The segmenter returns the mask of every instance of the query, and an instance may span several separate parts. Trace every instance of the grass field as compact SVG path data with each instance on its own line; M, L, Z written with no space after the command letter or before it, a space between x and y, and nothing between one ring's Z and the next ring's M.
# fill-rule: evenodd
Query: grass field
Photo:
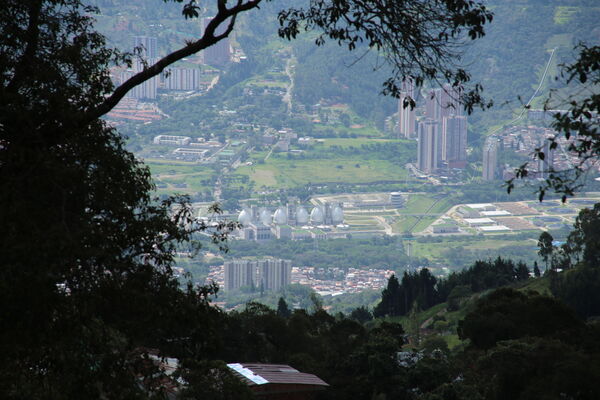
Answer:
M457 248L474 251L479 250L490 252L490 256L498 256L498 249L509 246L517 246L530 247L534 248L537 244L533 241L511 240L504 240L496 238L492 236L488 237L484 240L473 240L473 237L465 236L463 241L446 241L439 243L420 243L416 241L412 241L412 249L414 256L425 257L433 261L437 261L441 262L445 261L444 252L450 249Z
M359 128L348 128L340 124L336 125L327 125L316 123L312 126L315 131L326 131L331 130L337 134L344 133L348 133L353 134L360 137L367 137L371 138L376 137L380 137L384 134L375 127L366 125Z
M393 231L398 233L407 232L417 233L424 230L439 217L438 215L448 210L454 204L446 197L439 200L429 195L410 195L405 207L397 211L402 215L392 224ZM426 214L433 214L430 216L417 216L409 214Z
M428 212L432 213L439 213L443 212L447 209L445 205L448 200L441 200L436 203L437 199L430 195L424 194L418 194L416 195L410 195L406 204L404 207L397 211L401 214L419 214L427 212L432 205L436 204L434 208Z
M343 148L354 147L359 147L363 145L372 144L376 144L394 142L398 142L397 140L389 139L383 139L361 138L325 138L323 144L326 149L333 146L338 146Z
M256 187L287 188L303 185L310 183L316 184L323 183L367 183L388 180L402 180L406 178L407 171L385 160L323 159L290 160L273 158L269 158L264 164L257 164L250 166L242 166L236 170L236 174L247 175L255 183Z
M154 180L157 185L166 185L166 187L159 187L158 193L185 193L189 194L211 188L202 182L210 179L215 173L213 169L207 166L184 162L167 160L167 161L148 159L144 161L150 169ZM187 187L175 187L184 183Z

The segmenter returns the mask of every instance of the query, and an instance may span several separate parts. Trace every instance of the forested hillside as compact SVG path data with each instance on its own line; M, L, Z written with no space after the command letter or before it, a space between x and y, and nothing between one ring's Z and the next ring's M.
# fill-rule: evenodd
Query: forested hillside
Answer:
M476 148L481 142L480 136L496 125L508 121L516 110L531 97L538 85L552 49L556 49L547 77L533 106L540 107L550 88L563 86L563 82L552 79L559 71L557 66L574 58L573 46L581 41L593 42L600 38L597 22L600 18L600 6L594 0L550 0L493 0L488 2L495 15L494 20L486 29L486 37L468 44L464 51L462 63L472 75L472 82L483 84L485 98L494 101L495 107L485 112L477 111L470 119L470 141ZM179 122L166 121L152 127L151 132L177 129L174 125L187 126L192 122L209 115L211 105L222 104L231 108L243 106L237 98L241 95L241 88L235 89L236 85L255 76L263 75L279 63L276 53L287 46L295 60L294 89L293 94L295 101L308 106L318 103L322 99L335 103L349 104L354 112L382 129L384 119L395 112L397 102L381 95L382 85L390 71L379 54L360 46L352 53L328 41L323 47L314 46L314 36L306 33L291 43L277 37L277 13L287 2L270 2L240 18L234 37L249 58L244 64L233 66L221 81L218 89L203 99L189 99L175 109L166 104L162 104ZM164 54L200 32L199 24L181 19L176 4L166 4L159 8L146 1L131 1L124 6L117 0L95 0L104 15L99 17L99 26L117 46L129 51L131 34L157 35L161 44L159 53ZM279 121L284 125L295 125L276 104L256 104L253 110L268 109L270 114L262 120ZM194 108L194 119L190 114Z

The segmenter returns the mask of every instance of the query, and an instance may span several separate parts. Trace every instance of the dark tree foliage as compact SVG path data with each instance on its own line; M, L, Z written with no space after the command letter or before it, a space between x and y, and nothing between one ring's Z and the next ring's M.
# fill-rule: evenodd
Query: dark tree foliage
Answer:
M582 209L576 219L573 230L568 236L566 245L562 249L567 256L577 262L582 261L587 267L600 268L600 203L595 205L590 209L588 208Z
M554 250L553 239L552 235L549 232L545 231L540 235L538 242L538 255L542 258L546 265L546 270L548 270L548 266L551 260L551 257Z
M474 293L489 289L501 287L521 280L527 280L529 277L529 271L526 265L522 263L515 263L511 260L499 257L492 261L477 261L471 266L459 272L453 272L447 278L440 280L437 286L439 297L441 301L446 301L454 288L462 285L466 285Z
M388 315L392 316L401 315L402 310L400 307L401 298L403 294L398 280L393 274L388 280L387 287L382 292L381 302L375 307L373 313L375 317L380 317Z
M278 316L285 318L289 317L291 315L291 311L288 306L284 298L280 297L278 302L277 313Z
M472 345L478 348L485 349L492 347L499 341L522 338L528 336L545 337L553 335L559 332L582 327L582 321L566 306L553 298L537 295L527 295L512 289L505 289L497 290L479 301L474 310L459 322L458 333L461 339L469 339Z
M174 346L179 335L194 335L195 326L182 326L180 311L187 310L203 321L213 317L205 297L213 288L182 290L171 269L176 246L191 239L194 232L206 227L193 221L191 208L184 199L170 199L161 203L152 198L150 172L125 150L123 137L97 118L81 124L81 118L104 101L112 89L107 66L123 56L106 48L104 38L93 30L90 7L85 7L77 0L7 0L0 7L0 184L0 260L0 297L2 329L0 333L0 398L69 398L134 397L142 392L135 375L155 375L140 361L143 353L135 350L144 347Z
M537 278L541 276L541 272L538 266L537 262L535 262L534 265L533 272L535 277Z
M553 294L575 310L583 317L588 317L600 315L600 216L600 204L596 204L592 209L586 208L581 210L575 221L574 228L568 236L566 242L557 249L553 259L554 266L565 270L562 274L554 271L550 274L551 288Z
M437 281L427 268L423 268L420 272L405 272L400 285L394 274L389 278L387 288L382 291L382 297L381 301L374 309L373 313L374 317L407 315L415 303L421 309L427 309L439 303L435 286Z
M400 284L394 274L388 281L388 285L382 292L381 302L373 310L374 317L407 315L415 303L421 310L426 310L437 304L448 301L450 309L455 310L459 308L461 300L468 297L470 293L476 293L488 289L501 287L515 282L529 279L529 270L525 264L521 262L516 264L511 260L498 257L495 261L478 261L473 265L459 272L454 272L444 279L436 279L426 267L419 272L405 272Z
M352 310L352 311L349 316L350 319L357 321L363 324L373 319L373 315L366 306L362 306Z
M550 274L552 294L571 307L581 316L585 318L600 315L600 268L593 268L586 266L582 266L561 274L554 273Z
M518 399L558 399L562 398L583 399L594 399L600 395L600 391L595 382L600 371L600 355L588 347L551 338L535 337L499 343L487 352L477 352L475 360L470 360L470 368L464 368L463 380L448 383L424 397L424 399L485 399L489 400Z
M454 287L453 287L448 296L446 300L447 302L447 309L450 311L455 311L459 309L464 301L470 297L472 293L470 285L459 285Z
M177 398L188 400L206 399L209 398L213 400L250 400L256 398L250 390L247 384L241 380L221 361L206 361L188 360L178 373L188 384L179 394Z
M473 309L459 325L459 334L464 338L469 338L472 344L450 356L443 382L417 398L426 400L457 399L557 399L561 398L592 399L599 397L600 392L595 382L600 370L600 347L597 339L600 332L598 324L586 324L564 305L555 299L532 293L526 294L509 289L501 289L479 300Z
M405 387L395 385L402 371L395 360L395 354L402 348L404 331L399 324L384 322L374 327L368 328L356 321L340 316L335 318L321 310L311 313L301 310L294 310L288 318L282 317L274 310L260 304L251 303L243 310L229 313L218 329L222 340L221 344L215 347L218 357L228 362L260 362L289 364L302 371L316 374L330 385L323 397L330 399L371 398L379 394L389 394L405 390Z

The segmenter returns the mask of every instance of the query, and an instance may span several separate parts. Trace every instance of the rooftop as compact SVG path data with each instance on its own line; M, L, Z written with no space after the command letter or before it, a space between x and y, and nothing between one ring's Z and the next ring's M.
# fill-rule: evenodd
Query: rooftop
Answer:
M274 384L308 385L325 387L329 385L315 375L301 372L288 365L278 364L268 364L235 363L226 365L237 374L241 376L249 386Z

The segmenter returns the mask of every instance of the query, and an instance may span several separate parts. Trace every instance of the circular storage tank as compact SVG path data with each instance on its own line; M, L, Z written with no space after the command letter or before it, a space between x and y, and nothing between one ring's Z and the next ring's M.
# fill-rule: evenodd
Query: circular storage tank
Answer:
M308 223L309 219L309 215L307 211L304 207L298 207L296 211L296 221L298 225L305 225Z
M310 215L310 219L313 225L314 224L322 224L324 220L324 214L322 210L318 207L314 207Z
M273 216L273 222L278 225L283 225L287 224L287 214L284 208L278 208Z
M250 214L247 210L243 209L238 216L238 222L243 225L245 226L252 222L252 218Z
M390 195L390 202L394 208L401 208L404 204L404 198L400 192L391 192Z
M332 212L332 220L335 225L342 223L344 219L343 209L338 205L339 206L335 206Z
M268 210L263 208L260 212L259 214L259 218L262 224L267 225L268 225L271 223L272 219L272 217L269 211Z

